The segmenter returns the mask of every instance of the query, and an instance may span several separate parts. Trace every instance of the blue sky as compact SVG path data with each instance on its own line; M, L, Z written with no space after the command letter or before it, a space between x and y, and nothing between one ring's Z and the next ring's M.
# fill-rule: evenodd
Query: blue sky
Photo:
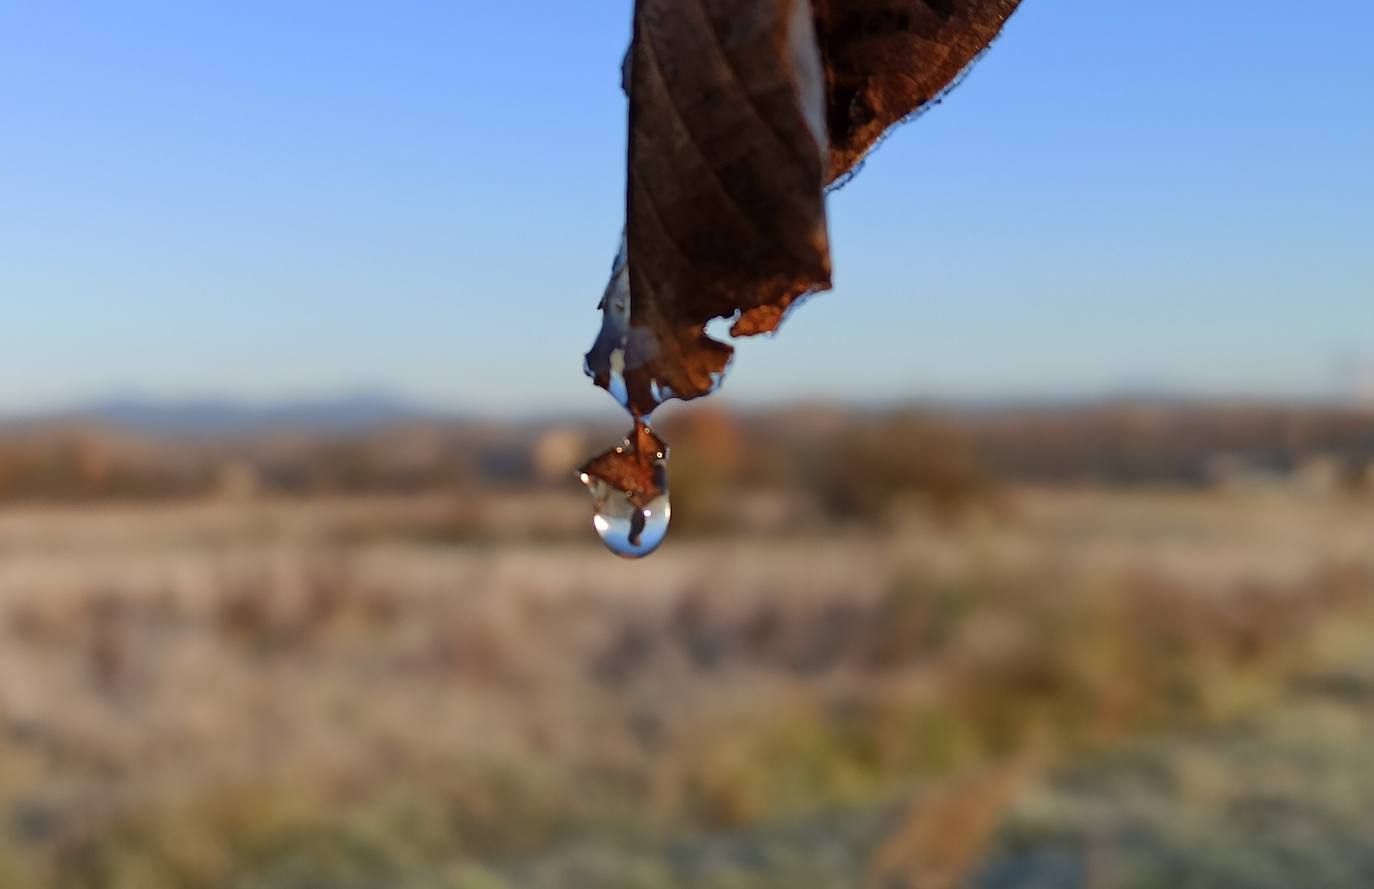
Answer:
M369 386L454 408L596 410L606 403L579 372L623 217L624 102L617 85L631 2L440 3L109 3L0 0L0 410L25 410L117 392L268 399ZM776 339L743 343L726 388L731 398L1078 395L1131 389L1325 396L1339 389L1336 366L1374 357L1374 5L1364 0L1331 0L1316 11L1278 0L1234 0L1188 5L1066 0L1027 0L1001 41L949 101L893 136L831 206L837 289L801 307Z

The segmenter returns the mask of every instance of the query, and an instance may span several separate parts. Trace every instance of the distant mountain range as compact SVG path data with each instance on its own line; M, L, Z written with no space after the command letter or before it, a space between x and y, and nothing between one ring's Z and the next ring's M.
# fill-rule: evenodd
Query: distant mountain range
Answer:
M332 434L365 432L405 423L489 422L501 426L545 425L557 422L620 421L624 416L600 399L580 413L547 411L505 418L437 409L384 392L361 390L332 396L264 402L214 397L171 399L136 396L116 396L49 410L0 414L0 429L78 423L159 438L227 438L282 432ZM996 418L1090 415L1104 409L1124 408L1161 410L1237 408L1284 408L1297 410L1359 408L1358 400L1207 398L1181 396L1143 389L1129 394L1051 398L959 399L932 399L919 402L889 401L796 401L773 404L735 403L717 400L720 406L743 415L782 416L817 412L836 415L883 413L909 406L967 421Z
M399 398L379 393L355 393L334 397L294 400L271 403L256 403L226 399L161 400L136 397L120 397L98 400L36 415L0 418L0 423L87 422L154 436L236 436L279 430L330 433L360 431L403 422L440 419L440 414Z

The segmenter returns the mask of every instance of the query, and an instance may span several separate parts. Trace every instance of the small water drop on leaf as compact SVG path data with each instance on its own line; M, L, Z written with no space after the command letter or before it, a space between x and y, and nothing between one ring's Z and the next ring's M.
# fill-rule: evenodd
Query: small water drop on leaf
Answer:
M580 472L580 479L590 490L594 504L593 526L611 552L626 558L641 558L655 551L666 537L671 515L666 469L669 452L665 443L649 429L647 423L640 421L625 442L589 462Z

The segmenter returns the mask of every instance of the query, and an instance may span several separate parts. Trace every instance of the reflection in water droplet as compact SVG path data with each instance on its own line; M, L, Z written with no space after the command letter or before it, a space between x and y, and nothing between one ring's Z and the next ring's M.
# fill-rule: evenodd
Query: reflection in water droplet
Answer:
M642 509L634 505L625 493L606 483L583 474L582 478L592 493L595 509L593 521L594 527L604 543L613 553L626 558L641 558L655 551L662 543L667 533L671 516L671 506L666 492Z

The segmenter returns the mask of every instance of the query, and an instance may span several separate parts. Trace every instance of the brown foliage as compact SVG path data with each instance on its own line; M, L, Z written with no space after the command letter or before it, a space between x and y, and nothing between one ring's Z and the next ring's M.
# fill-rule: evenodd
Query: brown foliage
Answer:
M939 98L995 38L1019 4L1019 0L814 0L819 37L827 75L827 118L830 142L829 180L833 182L849 175L891 127Z
M628 495L630 502L643 509L665 492L665 482L662 462L668 446L641 421L622 446L618 446L598 456L583 467L582 473L604 481Z
M862 424L827 448L824 461L811 473L812 484L826 513L839 517L881 521L901 499L914 497L922 499L941 514L949 517L991 490L992 484L975 459L969 444L961 434L950 426L913 414L900 414L873 424Z
M771 332L798 297L830 287L830 262L824 198L825 187L849 173L887 129L939 96L1000 30L1018 0L707 0L639 0L625 80L631 106L626 241L602 302L603 328L586 361L597 384L613 392L636 417L646 416L667 398L691 399L713 391L733 351L705 335L709 320L738 316L732 331L737 336Z

